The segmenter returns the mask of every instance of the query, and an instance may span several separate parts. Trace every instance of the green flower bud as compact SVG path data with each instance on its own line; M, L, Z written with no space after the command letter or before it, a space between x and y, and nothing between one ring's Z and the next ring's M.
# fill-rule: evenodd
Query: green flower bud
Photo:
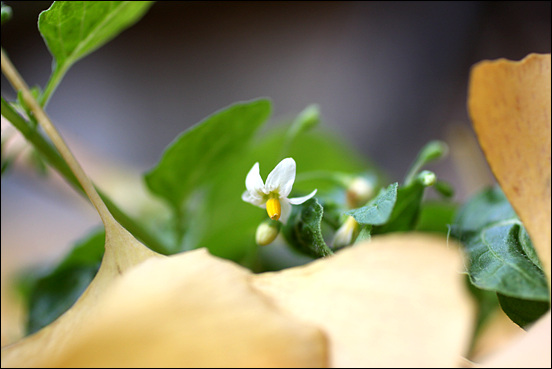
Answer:
M257 228L256 233L256 243L261 246L265 246L268 245L274 241L278 235L282 224L278 221L270 219L261 223Z
M436 174L432 172L427 170L421 171L417 178L420 183L426 187L431 186L435 184L437 180Z

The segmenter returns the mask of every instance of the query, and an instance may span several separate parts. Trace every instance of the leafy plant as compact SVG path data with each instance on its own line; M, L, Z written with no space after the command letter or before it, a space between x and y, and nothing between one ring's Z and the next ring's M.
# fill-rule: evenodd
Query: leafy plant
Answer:
M349 248L383 234L419 231L453 236L462 242L470 261L467 270L471 287L481 306L479 325L496 305L490 302L488 291L496 294L501 307L512 320L523 327L530 325L550 308L550 296L543 268L526 230L500 188L485 190L460 207L450 199L454 192L451 186L423 167L447 155L445 142L433 141L422 147L402 182L388 180L384 171L354 151L324 125L317 105L310 105L292 121L266 126L272 110L271 99L263 98L239 102L221 109L180 134L165 150L158 163L143 176L150 194L169 205L170 213L163 217L165 223L155 231L149 225L153 219L132 217L91 184L60 138L43 109L66 73L78 61L111 40L144 16L153 3L125 1L109 2L73 2L57 1L39 16L38 29L53 57L52 73L44 89L28 90L2 48L2 69L16 90L16 97L10 102L2 97L1 113L27 140L40 160L59 173L78 192L88 197L101 216L104 228L94 231L77 243L61 262L43 272L26 275L20 284L29 308L27 333L33 333L57 319L76 302L98 272L98 279L112 277L148 258L180 253L206 247L211 254L236 262L256 272L278 269L286 269L287 265L264 260L255 241L256 230L267 220L267 213L242 201L246 175L254 162L261 162L263 168L274 166L285 157L293 157L297 163L297 177L288 173L295 194L303 195L317 189L316 197L293 207L288 221L273 228L276 246L290 248L297 256L296 263L330 257L343 248ZM2 140L2 175L8 173L14 156L5 154L4 134ZM430 186L441 196L438 200L426 200L425 193ZM10 18L11 10L2 3L2 24ZM102 289L107 283L97 281L94 292ZM277 199L273 193L266 193L272 200Z

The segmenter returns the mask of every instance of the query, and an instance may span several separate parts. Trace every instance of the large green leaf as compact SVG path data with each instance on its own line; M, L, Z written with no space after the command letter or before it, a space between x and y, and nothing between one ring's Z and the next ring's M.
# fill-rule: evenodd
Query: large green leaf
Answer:
M49 324L72 306L90 283L98 270L104 253L105 233L103 229L95 231L82 240L77 242L74 247L57 266L51 269L34 272L22 277L19 286L23 292L28 308L27 334L32 333Z
M183 133L167 148L158 164L144 176L149 189L155 194L168 201L169 204L178 209L191 193L201 185L211 180L218 175L221 169L232 167L239 154L248 147L249 141L257 130L267 119L271 112L271 104L269 100L260 99L247 102L236 103L215 113ZM241 176L243 173L235 174Z
M521 223L500 188L496 187L484 191L473 198L459 211L452 228L452 235L460 239L464 245L469 257L468 273L472 283L479 288L495 291L506 296L528 300L545 301L549 300L547 284L544 274L538 263L530 240Z
M47 94L51 92L59 82L68 69L77 61L105 44L115 37L121 32L135 23L144 15L153 3L152 1L55 1L50 8L40 14L38 22L39 30L54 58L53 71L49 84Z

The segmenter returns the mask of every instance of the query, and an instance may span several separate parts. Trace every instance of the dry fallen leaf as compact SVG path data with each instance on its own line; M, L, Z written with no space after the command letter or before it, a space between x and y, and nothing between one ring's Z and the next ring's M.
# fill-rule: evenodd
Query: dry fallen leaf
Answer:
M531 54L519 62L510 61L503 59L492 61L483 61L474 66L471 73L468 102L469 111L478 139L493 173L528 231L544 268L550 288L551 276L551 97L551 54L542 55ZM541 367L551 367L550 324L550 312L532 326L527 334L520 337L495 355L482 363L486 366Z
M249 271L231 262L211 256L204 248L162 259L150 259L127 273L113 284L102 300L98 302L93 322L78 332L73 332L71 342L64 354L55 361L46 363L50 366L77 367L83 366L98 367L175 367L323 367L327 361L325 336L316 328L291 317L277 309L266 297L251 288L250 281L253 276Z
M471 74L468 101L468 106L473 125L488 162L497 180L528 231L541 260L550 285L551 230L551 55L531 54L518 63L504 59L480 62L473 67Z
M454 244L447 245L444 239L418 235L397 235L380 238L306 265L278 272L256 275L234 263L211 256L203 249L165 258L152 258L135 267L116 280L97 303L89 318L92 323L66 333L69 339L63 353L52 358L47 350L38 355L43 359L33 363L50 366L302 366L386 366L397 365L420 366L454 366L467 350L472 333L474 306L465 288L462 255Z
M45 366L47 362L54 361L65 354L67 345L72 341L74 333L80 331L83 327L91 324L95 315L95 306L102 297L104 292L125 272L144 260L153 257L163 257L151 251L136 240L132 235L113 220L106 228L106 252L103 258L101 267L94 279L76 303L65 313L52 323L35 333L1 349L2 367L36 367Z
M466 289L464 267L461 254L454 243L447 244L444 239L413 233L376 237L369 243L346 249L330 259L316 261L303 267L287 269L280 272L260 274L252 283L255 287L272 297L278 306L304 321L309 322L321 328L329 336L331 363L332 367L449 367L459 365L461 355L467 354L473 327L474 307Z

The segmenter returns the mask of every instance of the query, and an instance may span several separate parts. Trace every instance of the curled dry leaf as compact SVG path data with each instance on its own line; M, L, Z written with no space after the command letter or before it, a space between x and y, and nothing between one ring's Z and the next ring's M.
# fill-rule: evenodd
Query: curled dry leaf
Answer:
M478 139L493 173L513 207L526 227L541 260L550 285L551 267L550 261L551 255L551 55L531 54L518 63L503 59L481 62L473 67L470 80L468 102L469 111Z
M426 236L402 235L377 239L304 266L273 273L255 275L234 263L211 256L203 249L165 258L152 258L133 268L112 283L88 314L89 323L66 332L67 339L62 353L52 357L48 350L35 354L42 358L32 363L49 366L227 366L364 366L368 365L447 366L455 365L468 348L473 322L473 305L465 289L462 256L453 244L447 245L445 240Z

